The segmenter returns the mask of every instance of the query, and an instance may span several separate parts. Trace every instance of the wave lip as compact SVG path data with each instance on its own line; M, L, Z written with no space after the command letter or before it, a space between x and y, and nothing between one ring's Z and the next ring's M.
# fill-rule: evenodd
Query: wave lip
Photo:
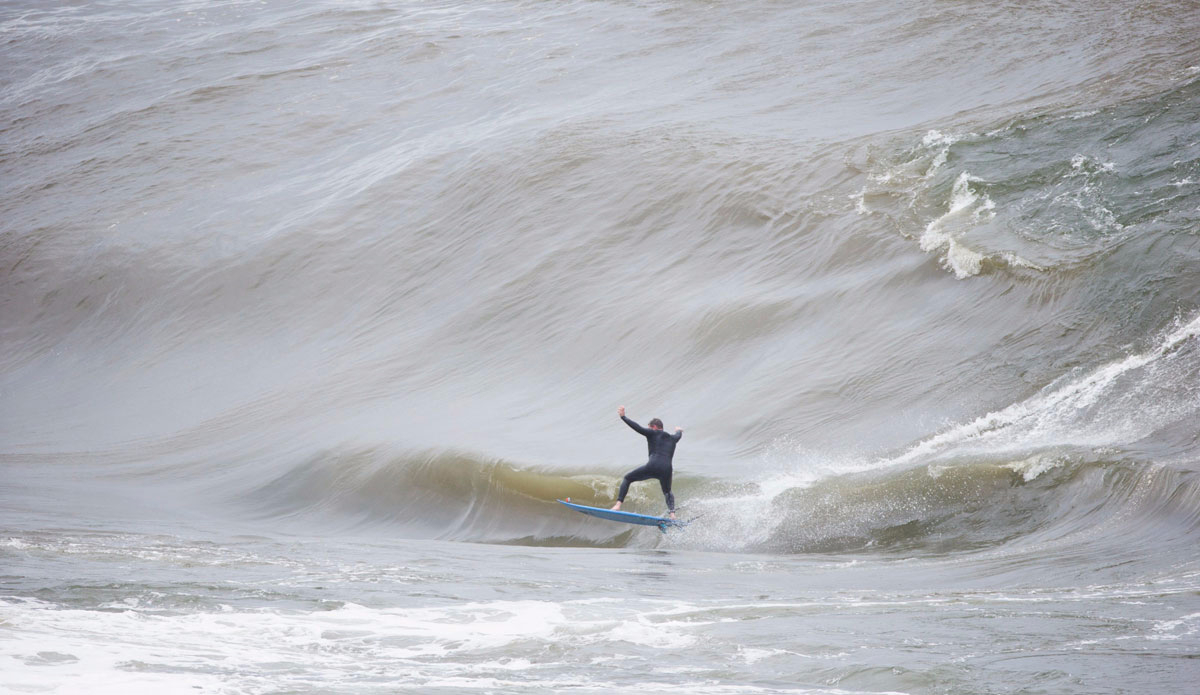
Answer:
M899 465L929 459L946 452L984 452L992 454L1032 449L1049 444L1100 447L1131 444L1179 421L1200 414L1200 398L1196 397L1200 375L1200 314L1169 331L1153 348L1115 360L1083 374L1066 376L1030 398L924 440L889 463Z

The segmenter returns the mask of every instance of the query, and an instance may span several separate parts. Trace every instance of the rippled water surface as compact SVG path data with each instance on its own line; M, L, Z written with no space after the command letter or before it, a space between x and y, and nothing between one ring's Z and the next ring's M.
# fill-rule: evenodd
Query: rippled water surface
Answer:
M415 2L144 2L2 5L0 18L0 690L24 693L599 693L616 689L705 693L1187 693L1200 678L1200 59L1200 4L1192 2L1031 3ZM609 506L621 474L644 461L644 444L614 416L621 403L633 418L686 428L675 461L674 491L691 526L665 534L575 515L554 499ZM626 509L662 513L657 484L634 484Z

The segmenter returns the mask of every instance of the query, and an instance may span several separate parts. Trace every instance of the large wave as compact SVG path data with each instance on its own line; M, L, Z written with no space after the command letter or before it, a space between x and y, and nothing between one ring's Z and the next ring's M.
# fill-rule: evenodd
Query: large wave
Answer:
M956 457L914 466L892 466L807 480L801 475L780 474L759 480L723 480L682 475L675 480L683 518L699 517L686 531L669 534L583 517L554 503L564 497L583 504L608 505L614 497L618 475L537 471L500 461L486 461L459 454L394 455L378 451L328 452L245 494L237 501L242 513L268 520L277 527L386 534L490 543L545 545L636 546L668 545L699 550L778 553L868 553L936 555L1040 545L1112 545L1114 551L1148 543L1168 549L1194 543L1200 528L1200 482L1190 470L1113 455L1106 456L1066 448L1019 458L977 455ZM656 486L633 486L626 508L661 514L663 502Z
M1076 503L1116 518L1139 495L1165 519L1192 494L1187 471L1195 468L1200 177L1200 90L1188 7L1170 20L1117 7L1088 15L1074 52L1029 35L1028 26L1078 24L1074 13L1031 8L1001 41L979 43L973 22L954 7L915 23L881 6L861 35L871 41L903 31L910 49L937 38L953 48L851 52L819 37L843 24L810 8L747 13L697 66L711 27L633 5L527 9L504 31L461 7L427 16L405 7L380 12L369 52L355 42L360 21L301 9L283 31L246 31L237 2L199 17L177 9L9 13L13 67L0 107L10 122L0 168L13 180L0 203L0 418L6 459L51 488L64 461L93 477L208 491L208 476L246 484L235 500L240 512L282 525L315 523L484 542L624 544L675 542L700 548L783 552L996 547L1092 523ZM608 503L632 443L597 425L622 401L687 426L677 493L704 522L684 536L662 538L573 516L553 504L554 497ZM763 47L781 19L801 28L828 21L798 50L794 34ZM1146 52L1095 43L1117 16L1122 38ZM105 52L128 38L130 26L148 27L138 51ZM633 503L653 512L658 492L635 489ZM296 46L290 26L311 27L315 45ZM660 62L655 83L640 84L647 55ZM970 53L979 63L946 72L938 68ZM395 75L413 76L406 90L379 89ZM177 56L179 35L194 38L194 54ZM611 41L633 41L641 49L613 55ZM955 95L946 83L992 87ZM477 59L483 47L514 61ZM768 70L744 56L770 55ZM647 27L633 40L620 27Z

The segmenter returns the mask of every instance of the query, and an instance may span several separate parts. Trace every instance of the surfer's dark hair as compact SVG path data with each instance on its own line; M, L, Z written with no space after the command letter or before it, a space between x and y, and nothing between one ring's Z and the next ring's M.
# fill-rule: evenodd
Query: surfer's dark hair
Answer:
M663 423L659 418L655 418L649 421L649 426L653 428L656 427L659 429L663 429Z

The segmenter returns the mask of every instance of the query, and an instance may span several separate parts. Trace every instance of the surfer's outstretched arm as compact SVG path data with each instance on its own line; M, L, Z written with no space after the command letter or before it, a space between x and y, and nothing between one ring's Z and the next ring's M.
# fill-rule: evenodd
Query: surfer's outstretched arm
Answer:
M650 430L646 429L634 421L622 415L621 419L633 430L644 436L649 436Z
M683 429L679 427L676 427L675 434L671 435L673 439L677 442L681 439L683 433Z
M618 411L619 417L633 430L644 436L649 436L650 430L644 428L634 421L625 416L625 410L624 406L619 406Z

